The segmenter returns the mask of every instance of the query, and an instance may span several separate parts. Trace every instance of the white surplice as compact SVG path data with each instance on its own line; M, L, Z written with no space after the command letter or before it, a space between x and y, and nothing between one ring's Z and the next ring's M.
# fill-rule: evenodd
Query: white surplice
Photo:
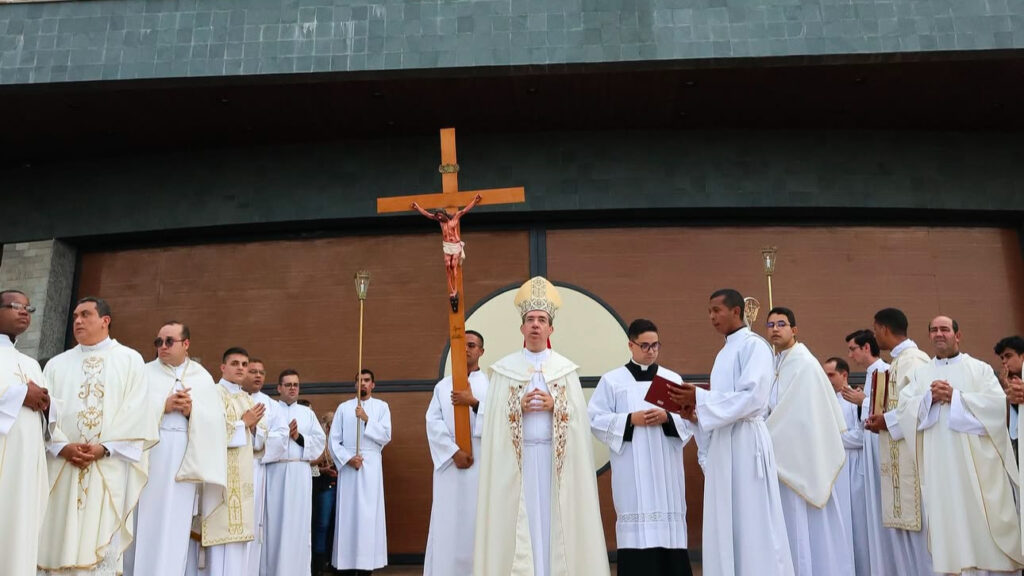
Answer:
M197 503L197 486L205 482L223 487L226 483L226 441L224 408L210 375L198 362L187 359L177 367L167 366L158 359L145 365L149 407L159 421L159 443L144 456L149 468L149 480L142 493L135 513L136 539L125 555L126 574L141 576L181 576L185 570L193 516ZM171 394L189 388L193 407L188 418L179 412L164 413L166 400ZM131 570L127 569L131 558Z
M882 507L882 478L880 472L881 460L879 434L865 430L864 459L865 481L865 493L868 505L867 510L871 575L883 574L887 576L932 576L931 557L927 545L927 515L922 513L923 528L920 532L884 527ZM874 372L889 370L891 365L878 358L868 369L864 389L866 397L862 405L861 417L862 425L870 414ZM906 339L892 349L891 354L894 359L905 351L918 349L912 340Z
M466 469L457 469L452 458L459 449L455 441L454 408L451 401L452 377L446 377L437 383L425 416L427 438L434 467L430 523L424 563L424 576L468 575L472 572L474 535L483 414L488 384L486 376L480 369L469 374L468 380L473 396L480 402L476 410L469 410L474 464Z
M50 359L44 372L52 398L60 400L63 410L47 445L50 486L50 498L40 538L38 564L42 574L58 573L62 576L82 574L113 575L122 572L122 552L133 541L130 515L147 480L147 471L142 459L143 451L152 447L158 439L158 423L148 409L143 358L135 351L108 338L94 346L78 346ZM101 444L111 453L80 471L57 454L69 443Z
M53 400L48 413L33 411L23 405L30 381L43 388L48 387L38 364L35 360L17 351L7 334L0 334L0 456L0 518L4 519L0 527L0 574L15 576L32 575L36 570L39 535L46 508L49 487L45 445L45 438L51 429L50 421L59 419L59 409Z
M270 576L290 576L309 575L311 570L312 477L310 463L322 455L326 442L326 436L316 416L311 409L296 402L290 405L278 401L276 418L287 427L292 420L296 421L298 431L303 441L302 445L289 436L270 435L267 440L263 461L267 464L266 532L261 570Z
M848 430L841 435L847 458L835 486L835 496L840 506L846 538L853 553L854 567L856 576L870 576L870 563L868 543L867 506L865 491L864 464L863 460L864 446L864 431L858 415L858 406L847 401L837 392L836 397L841 409Z
M836 497L835 484L841 473L846 457L842 436L846 429L842 412L831 385L819 362L803 343L797 343L788 349L779 352L775 359L775 379L769 401L771 413L766 422L773 441L780 482L780 493L794 569L797 576L812 576L826 573L837 576L854 576L851 546L847 539L839 503Z
M248 552L249 556L247 576L265 576L263 546L266 536L266 522L267 466L263 458L268 438L272 435L279 438L287 435L287 421L283 427L277 417L278 407L278 402L260 390L251 395L254 401L265 406L265 414L257 424L253 440L254 462L254 496L255 500L254 517L256 523L254 539L248 544Z
M685 482L683 463L683 448L693 435L689 422L670 412L668 425L678 436L669 436L662 425L633 427L631 440L625 440L626 426L632 412L659 408L644 399L651 385L651 381L637 381L627 367L622 366L603 375L588 405L591 429L598 440L609 446L612 478L612 493L616 515L616 540L618 549L647 549L652 548L687 549ZM656 370L656 375L677 383L683 381L679 375L662 366L644 366L632 364L643 371Z
M363 401L362 405L368 419L366 423L356 417L356 399L344 402L336 409L330 435L329 449L338 471L335 538L332 559L333 566L342 570L376 570L387 565L387 543L383 476L381 451L391 440L391 414L387 403L372 397ZM364 462L359 470L346 464L356 455L357 427L362 430L358 449Z
M768 342L744 326L726 337L725 345L716 357L711 376L710 390L696 389L697 405L699 456L705 475L703 546L703 572L705 576L790 576L794 574L779 490L779 483L772 441L764 420L767 411L773 373L773 352Z
M1014 494L1018 471L1006 425L1006 397L990 365L962 353L950 359L936 359L909 374L910 381L900 394L899 414L902 428L908 439L914 438L910 431L917 429L917 442L906 442L919 466L924 504L930 524L928 535L934 569L940 573L958 574L968 570L975 574L1018 574L1024 563L1021 547L1020 522ZM939 379L954 388L950 404L932 402L931 384Z

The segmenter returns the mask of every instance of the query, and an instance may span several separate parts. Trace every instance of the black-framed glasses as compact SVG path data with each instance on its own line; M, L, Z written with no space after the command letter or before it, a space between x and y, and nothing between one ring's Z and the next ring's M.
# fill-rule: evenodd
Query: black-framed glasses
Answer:
M157 337L153 343L155 348L160 348L164 346L168 347L173 347L175 343L182 342L185 340L183 339L175 339L171 337L161 338Z
M631 343L639 347L642 351L646 353L651 351L656 352L660 350L661 344L660 342L646 343L642 343L634 341L631 341Z
M17 302L13 302L8 304L0 305L0 308L9 308L17 312L23 311L31 315L36 311L36 307L29 305L25 305Z

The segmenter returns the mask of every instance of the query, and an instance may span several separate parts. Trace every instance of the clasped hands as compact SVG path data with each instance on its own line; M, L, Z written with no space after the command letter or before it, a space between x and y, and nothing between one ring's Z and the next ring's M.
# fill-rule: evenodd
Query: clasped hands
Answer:
M50 402L50 398L47 389L39 386L33 381L29 380L27 383L27 391L23 401L23 405L31 410L38 412L44 412L49 408Z
M546 392L539 389L535 389L525 394L521 402L521 407L524 412L536 412L553 411L554 402L552 396Z
M633 412L630 415L630 420L633 426L658 426L668 421L668 414L666 410L658 408L654 408L646 410Z
M77 443L69 443L59 452L59 456L63 458L76 467L82 469L86 469L94 462L104 457L106 451L101 444Z
M164 414L176 411L179 412L186 417L190 416L192 404L192 400L190 394L190 388L184 388L181 390L175 391L166 398Z
M1021 377L1016 375L1006 377L1007 388L1006 386L1006 394L1008 402L1015 404L1024 404L1024 382Z

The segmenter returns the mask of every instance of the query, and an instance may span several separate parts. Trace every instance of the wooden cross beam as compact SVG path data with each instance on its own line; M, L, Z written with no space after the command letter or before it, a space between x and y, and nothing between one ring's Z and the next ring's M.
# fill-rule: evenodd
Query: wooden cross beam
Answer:
M470 191L458 191L459 166L456 160L455 128L445 128L440 131L441 149L441 164L438 171L442 174L442 192L438 193L384 198L377 198L377 213L387 213L411 211L414 203L425 209L442 209L451 216L455 215L460 207L471 205L476 197L481 199L475 203L483 205L511 203L521 203L525 201L524 187L505 188ZM457 294L449 311L449 332L453 390L460 391L469 387L466 357L465 325L463 285L463 267L459 260L454 281ZM465 406L454 406L456 441L461 450L472 456L471 430L469 424L469 408ZM455 233L457 238L461 238L460 223L456 220Z

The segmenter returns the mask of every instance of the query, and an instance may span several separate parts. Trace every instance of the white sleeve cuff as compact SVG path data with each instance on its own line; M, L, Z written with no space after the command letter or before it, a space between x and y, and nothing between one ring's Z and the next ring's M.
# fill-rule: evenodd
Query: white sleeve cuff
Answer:
M964 403L960 394L959 390L954 390L952 395L950 415L948 424L951 430L958 432L980 436L987 436L987 431L980 421L972 414Z
M248 442L244 421L240 420L235 422L234 427L234 431L228 441L228 448L235 448L243 446Z
M47 451L54 457L58 457L60 452L70 443L68 442L50 442L47 446Z
M110 452L111 457L114 457L131 462L140 462L143 451L143 445L142 441L109 441L101 444Z
M938 421L940 405L932 403L932 394L930 390L922 398L918 411L918 430L925 430L935 425Z
M883 414L885 419L888 431L893 440L900 440L904 438L903 432L899 422L898 416L895 410Z
M19 414L28 390L28 385L19 383L8 387L4 394L0 399L0 436L8 434Z

